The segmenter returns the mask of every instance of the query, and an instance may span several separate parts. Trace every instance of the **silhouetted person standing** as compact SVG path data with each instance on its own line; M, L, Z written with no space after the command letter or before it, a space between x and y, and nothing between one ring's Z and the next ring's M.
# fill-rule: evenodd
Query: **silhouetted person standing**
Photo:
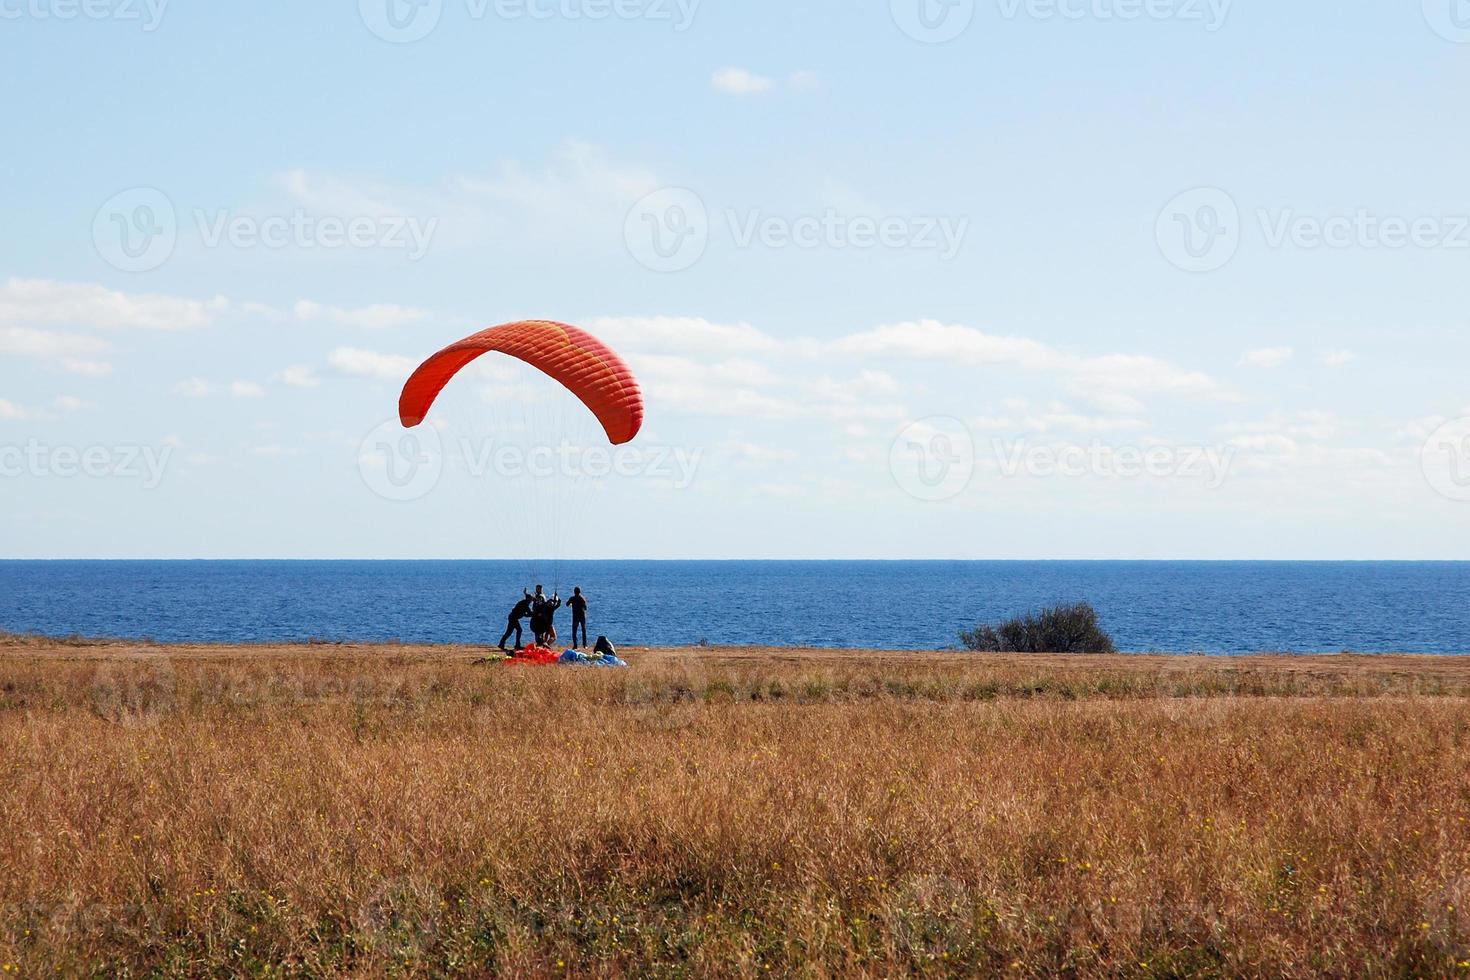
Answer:
M522 644L522 633L521 620L532 614L533 597L529 592L525 592L522 600L516 604L508 616L507 628L499 643L500 650L506 650L505 644L513 631L516 638L516 649L520 648Z
M584 646L588 645L586 616L587 600L582 594L580 587L575 587L573 596L566 602L572 613L572 622L571 645L573 649L579 648L578 633L579 627L581 638L580 645Z
M554 594L549 600L540 590L538 585L536 595L533 599L531 615L531 627L538 644L544 646L555 641L554 617L555 611L561 607L562 603L558 595Z

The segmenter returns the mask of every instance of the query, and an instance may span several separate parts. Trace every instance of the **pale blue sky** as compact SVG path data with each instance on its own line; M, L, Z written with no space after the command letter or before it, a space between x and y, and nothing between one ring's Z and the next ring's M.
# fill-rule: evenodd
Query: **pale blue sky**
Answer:
M534 550L592 557L1463 558L1470 554L1470 363L1469 5L1457 0L1371 4L1105 0L921 0L946 43L924 41L916 1L679 0L391 0L418 41L383 40L387 0L236 4L92 0L88 17L67 0L0 0L0 78L7 94L0 254L0 555L15 557L510 557ZM427 487L383 484L383 439L407 367L465 332L524 316L584 324L628 355L649 396L643 473L538 484L476 467L464 440L526 441L562 423L582 438L586 423L521 372L489 369L452 388L436 416L441 454ZM658 272L644 222L674 215L708 237ZM128 257L113 218L140 219L152 207L155 250ZM1158 451L1156 475L1120 474L1112 453ZM333 222L359 224L361 243L327 248ZM687 476L659 467L664 454L698 463ZM862 226L889 227L889 241L865 243ZM1192 463L1219 460L1218 479Z

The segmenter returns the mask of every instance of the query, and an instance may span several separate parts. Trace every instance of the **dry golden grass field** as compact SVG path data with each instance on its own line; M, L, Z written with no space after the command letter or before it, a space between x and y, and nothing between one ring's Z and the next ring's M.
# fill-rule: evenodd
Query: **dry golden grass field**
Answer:
M1016 976L1470 976L1470 660L1417 657L1242 658L1038 657L763 650L630 651L631 671L483 666L472 648L318 646L215 648L0 638L0 976L471 975L799 976L933 974Z

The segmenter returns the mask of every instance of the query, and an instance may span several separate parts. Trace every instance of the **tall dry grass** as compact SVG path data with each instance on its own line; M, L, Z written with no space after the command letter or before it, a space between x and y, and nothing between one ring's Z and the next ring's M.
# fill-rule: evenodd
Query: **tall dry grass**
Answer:
M643 655L628 673L472 666L465 651L333 648L177 650L14 641L0 649L0 961L9 976L100 974L891 975L904 972L1044 976L1371 976L1470 975L1470 670L1439 658L1195 660L843 655L764 652Z

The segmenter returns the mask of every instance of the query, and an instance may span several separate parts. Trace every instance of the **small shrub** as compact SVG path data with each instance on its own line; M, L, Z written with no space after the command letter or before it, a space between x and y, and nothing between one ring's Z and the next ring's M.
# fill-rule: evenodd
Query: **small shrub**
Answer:
M985 625L961 632L960 639L964 649L977 652L1055 653L1114 653L1115 649L1112 639L1099 625L1096 610L1087 602L1043 608L1038 612L1024 614L993 626Z

